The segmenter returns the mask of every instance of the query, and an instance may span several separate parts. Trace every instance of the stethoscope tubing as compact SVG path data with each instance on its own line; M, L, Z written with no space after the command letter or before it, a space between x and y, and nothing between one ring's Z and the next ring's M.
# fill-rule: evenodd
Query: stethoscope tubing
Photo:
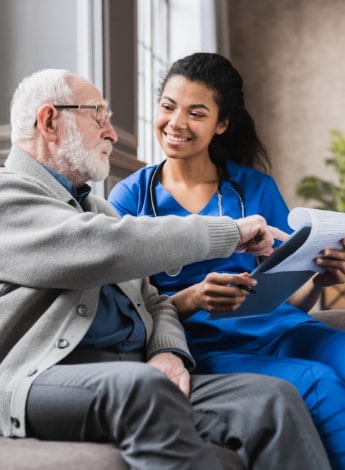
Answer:
M244 218L245 216L245 212L244 197L242 189L238 182L237 182L227 174L219 181L217 190L220 215L221 216L223 215L222 204L222 190L221 188L224 181L228 181L232 186L239 198L241 217ZM158 175L166 161L165 160L159 164L151 176L149 184L149 195L150 205L155 218L159 216L157 206L156 195L155 197L154 187L158 179Z
M232 187L237 194L239 199L241 214L242 219L245 217L244 206L244 198L242 190L239 184L229 176L227 173L218 183L217 192L218 198L219 216L223 216L222 197L222 193L221 186L224 181L228 181L231 183ZM165 159L163 162L158 165L151 176L149 184L149 197L151 208L153 212L154 218L159 216L157 207L157 203L154 188L155 185L158 180L158 175L166 161ZM181 266L165 271L166 274L171 277L174 277L180 274L182 270L182 266Z

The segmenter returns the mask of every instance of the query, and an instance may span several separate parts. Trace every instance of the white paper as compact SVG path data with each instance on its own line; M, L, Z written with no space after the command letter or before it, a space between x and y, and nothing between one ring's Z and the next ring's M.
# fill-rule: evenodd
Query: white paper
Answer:
M266 271L271 273L285 271L296 271L311 270L317 272L323 272L323 269L316 265L313 261L320 253L323 248L342 248L340 240L345 237L345 213L308 208L298 207L291 210L288 217L288 223L295 231L306 225L311 227L311 231L306 241L293 253L275 267Z

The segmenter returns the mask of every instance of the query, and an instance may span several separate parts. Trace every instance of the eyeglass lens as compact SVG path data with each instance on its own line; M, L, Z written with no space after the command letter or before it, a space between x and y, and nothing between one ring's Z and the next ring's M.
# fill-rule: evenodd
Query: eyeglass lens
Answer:
M106 122L109 121L109 120L111 116L111 112L107 111L105 107L102 105L98 105L96 108L96 118L95 118L100 127L103 128Z

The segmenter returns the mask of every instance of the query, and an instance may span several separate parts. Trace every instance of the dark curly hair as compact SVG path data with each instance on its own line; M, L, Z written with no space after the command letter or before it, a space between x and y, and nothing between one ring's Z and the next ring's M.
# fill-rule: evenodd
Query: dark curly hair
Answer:
M271 165L267 152L257 135L253 119L245 108L242 77L228 59L216 53L199 52L189 55L174 62L164 77L158 90L158 97L161 98L165 86L169 79L177 75L182 76L188 80L198 82L214 91L215 100L219 108L219 121L229 119L228 129L222 134L214 136L209 146L210 158L217 167L224 168L227 160L231 160L250 167L259 166L266 171Z

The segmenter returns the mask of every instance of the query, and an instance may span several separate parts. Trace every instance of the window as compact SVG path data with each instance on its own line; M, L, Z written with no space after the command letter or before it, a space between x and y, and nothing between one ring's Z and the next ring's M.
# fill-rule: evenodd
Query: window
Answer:
M215 0L137 0L138 36L138 149L137 153L138 159L149 164L157 163L161 161L163 157L160 147L154 135L154 122L157 99L156 90L164 73L166 72L172 61L199 50L215 50Z
M146 161L148 164L160 162L162 157L159 145L154 137L154 119L157 97L155 92L162 74L167 70L168 64L168 56L169 46L168 42L169 34L169 0L138 0L138 159Z

